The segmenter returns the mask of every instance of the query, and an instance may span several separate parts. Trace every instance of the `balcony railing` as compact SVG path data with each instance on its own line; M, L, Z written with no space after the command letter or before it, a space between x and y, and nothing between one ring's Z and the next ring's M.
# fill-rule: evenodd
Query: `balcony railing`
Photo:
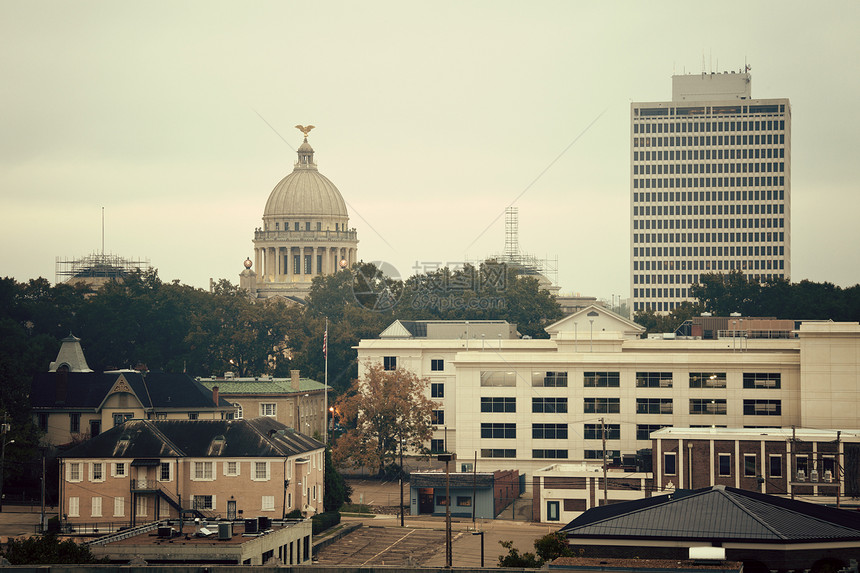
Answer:
M357 234L356 230L341 231L321 230L317 231L311 230L256 230L254 239L258 241L276 241L299 242L319 242L342 241L357 241Z

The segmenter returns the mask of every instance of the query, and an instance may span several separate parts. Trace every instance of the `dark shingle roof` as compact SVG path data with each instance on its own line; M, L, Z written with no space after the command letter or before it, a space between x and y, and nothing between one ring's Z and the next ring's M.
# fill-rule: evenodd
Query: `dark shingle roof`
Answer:
M860 514L839 509L722 486L716 486L692 491L680 491L673 494L605 506L587 511L562 529L572 540L578 537L599 538L700 540L710 539L754 541L782 543L821 540L860 540Z
M321 442L296 432L271 418L231 420L131 420L96 436L63 454L62 458L160 458L177 456L184 457L276 457L291 456L313 451L325 447Z
M413 337L420 338L425 338L427 335L427 325L426 321L413 321L401 320L400 322L404 328L411 333Z
M211 391L197 381L185 374L152 372L144 375L137 371L101 372L73 372L69 373L49 372L37 373L32 380L30 398L34 409L96 409L101 405L110 390L122 375L145 408L214 408ZM230 403L223 398L219 400L219 407L231 407Z

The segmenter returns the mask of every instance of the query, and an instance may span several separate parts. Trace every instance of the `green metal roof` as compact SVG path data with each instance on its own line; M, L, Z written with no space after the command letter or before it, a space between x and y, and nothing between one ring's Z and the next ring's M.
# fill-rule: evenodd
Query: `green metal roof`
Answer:
M218 386L220 395L241 394L288 394L322 390L326 388L325 384L309 379L301 379L299 391L294 390L290 379L256 380L223 380L199 379L201 384L211 391L214 387Z

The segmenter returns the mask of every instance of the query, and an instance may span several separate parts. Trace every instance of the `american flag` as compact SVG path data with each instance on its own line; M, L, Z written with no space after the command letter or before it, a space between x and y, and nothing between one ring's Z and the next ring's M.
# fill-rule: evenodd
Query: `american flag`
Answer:
M327 326L324 332L323 347L323 352L325 357L327 357Z

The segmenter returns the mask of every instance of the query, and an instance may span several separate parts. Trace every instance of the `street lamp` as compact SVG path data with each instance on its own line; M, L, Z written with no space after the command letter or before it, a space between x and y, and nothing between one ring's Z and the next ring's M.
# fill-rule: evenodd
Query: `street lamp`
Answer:
M2 452L0 455L0 512L2 512L3 494L3 489L5 478L5 449L6 445L16 442L13 438L12 440L6 441L4 440L2 444ZM3 436L5 436L5 431L6 429L4 424L3 432Z

